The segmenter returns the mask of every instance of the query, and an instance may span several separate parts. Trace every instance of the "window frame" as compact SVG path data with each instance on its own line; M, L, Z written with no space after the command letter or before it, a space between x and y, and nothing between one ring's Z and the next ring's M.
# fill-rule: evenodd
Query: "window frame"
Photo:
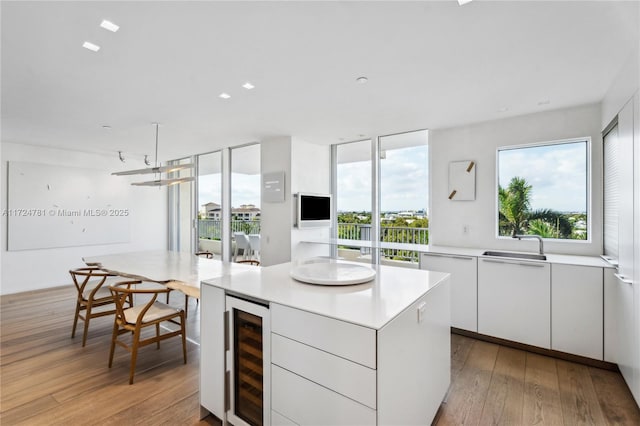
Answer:
M572 138L504 146L496 147L495 168L494 197L494 215L495 219L494 226L494 234L496 239L501 240L512 240L511 236L500 235L499 220L499 200L500 168L500 151L569 144L581 142L586 143L586 189L586 210L587 222L586 226L587 236L586 240L575 239L543 238L543 240L554 243L569 244L591 244L593 241L593 198L592 189L593 185L592 160L592 138L588 136Z

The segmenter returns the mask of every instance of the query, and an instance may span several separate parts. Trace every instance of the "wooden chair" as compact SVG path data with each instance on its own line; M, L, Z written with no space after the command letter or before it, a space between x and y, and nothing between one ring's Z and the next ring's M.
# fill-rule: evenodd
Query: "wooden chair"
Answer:
M109 367L111 369L116 343L131 352L131 361L129 379L129 384L133 384L138 348L151 344L156 343L159 350L161 341L173 337L181 335L184 363L187 363L185 321L185 312L181 309L177 309L156 300L158 295L167 293L171 290L155 282L156 288L139 288L134 287L142 281L124 281L108 287L116 304L116 313L113 330L109 359ZM125 306L127 300L134 295L151 297L146 303L130 307ZM180 326L179 330L160 333L160 326L161 322L169 322ZM155 337L141 338L142 331L148 327L155 327ZM122 335L132 333L131 345L118 337Z
M77 291L76 307L71 337L74 338L77 326L78 319L82 319L84 323L82 346L85 347L90 320L93 318L115 314L116 311L113 298L108 288L108 282L115 283L118 276L101 271L97 266L80 268L69 271ZM95 310L95 308L110 306L111 309L103 309ZM128 299L129 306L132 306L132 298Z
M213 253L212 253L208 251L200 251L195 253L196 256L203 257L209 259L213 259L214 257Z
M237 263L248 264L258 266L260 265L260 261L253 259L243 259L245 260L240 260L235 263Z

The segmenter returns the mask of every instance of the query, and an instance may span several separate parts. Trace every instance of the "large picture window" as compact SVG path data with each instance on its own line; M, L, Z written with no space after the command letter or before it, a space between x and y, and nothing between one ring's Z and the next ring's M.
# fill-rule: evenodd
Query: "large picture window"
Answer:
M589 240L589 168L590 138L578 139L523 146L500 148L497 155L498 175L497 205L498 209L498 236L508 237L518 234L538 235L547 239L574 240Z

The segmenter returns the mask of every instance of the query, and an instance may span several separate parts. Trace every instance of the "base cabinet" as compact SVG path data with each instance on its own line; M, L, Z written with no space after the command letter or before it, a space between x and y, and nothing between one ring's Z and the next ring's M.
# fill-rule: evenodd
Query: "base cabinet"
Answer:
M450 255L435 253L422 253L420 260L420 269L445 272L450 274L451 300L451 326L465 330L478 332L477 321L477 257L471 256Z
M603 268L560 264L551 264L551 349L600 360L603 358Z
M449 286L441 284L411 306L379 331L272 303L272 409L283 424L364 425L428 424L434 417L447 391L450 381L450 361Z
M201 349L200 405L222 420L223 424L306 425L373 425L428 424L433 420L450 384L450 308L449 279L445 278L379 329L367 327L273 302L253 310L254 303L227 296L224 290L207 285L202 286ZM244 368L230 348L235 345L247 354L246 367L253 371L251 366L261 359L269 364L259 371L263 379L254 383L252 374L246 378L247 388L264 389L259 412L254 409L256 420L264 410L264 418L254 423L249 416L234 418L232 409L238 405L229 382ZM260 330L255 329L256 318L242 318L251 323L248 330L224 331L227 326L233 326L235 309L256 316L260 321ZM249 356L261 347L263 353ZM243 332L246 338L237 338ZM270 329L268 336L261 334Z
M550 326L551 319L550 304L550 267L549 263L537 262L499 260L480 258L478 262L478 333L549 349L551 345Z

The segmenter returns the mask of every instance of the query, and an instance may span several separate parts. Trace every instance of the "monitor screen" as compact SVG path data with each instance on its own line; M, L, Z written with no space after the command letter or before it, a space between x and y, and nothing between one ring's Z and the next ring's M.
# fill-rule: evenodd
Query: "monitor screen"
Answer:
M323 195L310 195L300 194L300 221L330 221L331 217L331 197Z

